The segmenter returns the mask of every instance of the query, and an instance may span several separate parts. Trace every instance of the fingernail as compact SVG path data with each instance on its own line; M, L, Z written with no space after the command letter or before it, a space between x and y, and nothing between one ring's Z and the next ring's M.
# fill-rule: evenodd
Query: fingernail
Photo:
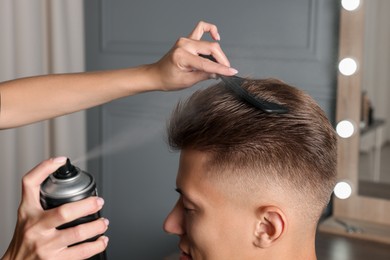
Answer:
M221 39L220 35L221 34L217 33L216 38L219 42Z
M103 206L104 204L104 199L99 197L97 199L97 203L99 206Z
M105 245L107 246L108 242L109 242L109 238L106 236L102 236L102 239Z
M238 72L239 71L233 68L229 68L229 71L232 73L237 74Z
M63 156L59 156L61 157L57 157L53 159L53 162L56 163L65 163L67 159L67 157Z
M109 220L105 218L104 217L104 221L107 226L109 225Z

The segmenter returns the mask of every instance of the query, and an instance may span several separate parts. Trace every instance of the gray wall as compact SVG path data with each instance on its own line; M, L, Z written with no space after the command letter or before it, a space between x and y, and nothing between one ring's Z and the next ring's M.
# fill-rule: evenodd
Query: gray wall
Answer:
M240 71L240 75L258 78L267 77L277 77L308 92L318 101L330 118L334 117L336 81L336 64L337 56L339 1L333 0L267 0L235 1L231 0L199 1L168 0L162 1L140 0L127 1L122 0L86 0L86 22L87 70L97 70L133 66L156 61L172 46L178 37L187 35L199 20L209 21L218 25L222 38L221 44L233 66ZM110 243L108 252L110 259L161 259L177 250L177 238L165 235L162 230L162 223L178 196L174 193L178 154L170 152L165 142L165 124L172 108L179 98L186 96L198 88L213 83L206 82L188 90L169 93L149 93L123 99L88 111L88 133L90 149L100 145L101 151L110 151L102 156L89 162L89 171L97 175L101 192L106 201L104 213L111 221L109 233Z

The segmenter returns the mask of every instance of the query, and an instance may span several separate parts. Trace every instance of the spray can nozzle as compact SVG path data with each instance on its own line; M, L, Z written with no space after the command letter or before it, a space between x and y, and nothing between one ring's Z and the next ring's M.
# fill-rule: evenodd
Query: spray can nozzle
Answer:
M78 172L77 168L73 165L71 163L69 158L68 158L65 164L56 170L53 174L55 178L60 179L66 179L71 178L77 175L78 173Z

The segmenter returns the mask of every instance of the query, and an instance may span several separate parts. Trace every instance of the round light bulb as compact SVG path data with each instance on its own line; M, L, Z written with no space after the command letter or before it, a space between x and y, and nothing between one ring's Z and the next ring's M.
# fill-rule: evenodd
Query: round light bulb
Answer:
M336 131L339 136L343 138L347 138L351 137L354 133L355 129L354 125L351 121L345 120L343 120L338 123L336 127Z
M343 8L348 11L353 11L357 9L358 8L360 4L360 0L342 0L341 3Z
M350 197L352 193L352 188L350 184L344 181L340 181L335 185L334 192L335 196L340 199L346 199Z
M341 73L346 76L348 76L352 75L356 72L357 68L357 64L355 60L351 58L344 58L339 62L339 66L338 66L340 73Z

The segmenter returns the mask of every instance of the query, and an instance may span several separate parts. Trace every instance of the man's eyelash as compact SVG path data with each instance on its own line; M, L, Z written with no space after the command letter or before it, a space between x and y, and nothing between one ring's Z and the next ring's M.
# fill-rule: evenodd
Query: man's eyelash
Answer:
M183 207L185 214L190 214L194 213L195 210L190 208Z

